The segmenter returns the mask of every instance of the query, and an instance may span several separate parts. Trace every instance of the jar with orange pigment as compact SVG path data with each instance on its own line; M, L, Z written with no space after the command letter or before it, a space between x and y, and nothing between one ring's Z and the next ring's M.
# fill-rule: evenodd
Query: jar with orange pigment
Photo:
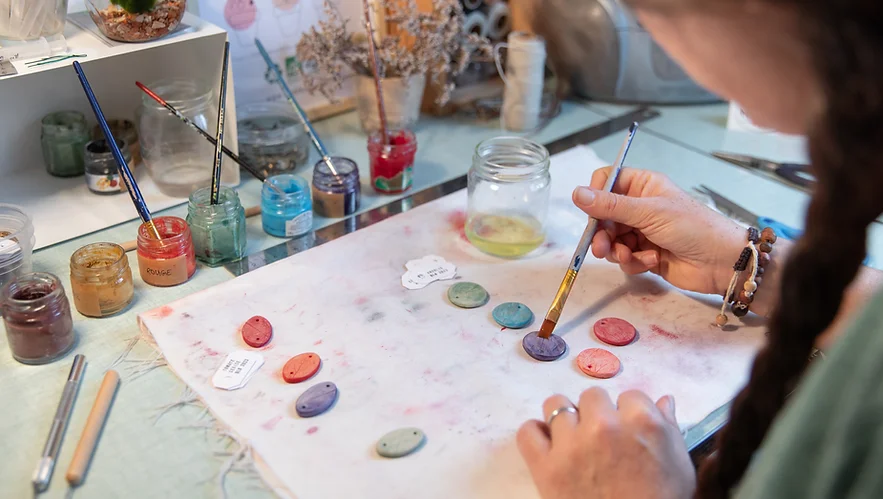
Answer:
M142 280L148 284L160 287L176 286L190 280L196 269L195 255L190 228L186 221L178 217L167 216L154 218L153 221L162 239L157 240L146 225L142 224L138 229L137 244L137 255Z
M70 263L71 288L76 309L83 315L89 317L105 317L125 309L134 297L134 286L131 268L124 248L114 243L94 243L82 247L73 253Z

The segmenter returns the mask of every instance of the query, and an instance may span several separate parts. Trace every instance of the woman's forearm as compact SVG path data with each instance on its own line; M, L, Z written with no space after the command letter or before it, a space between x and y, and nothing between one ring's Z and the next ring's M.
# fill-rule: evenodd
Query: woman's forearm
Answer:
M846 290L842 303L833 323L818 339L816 346L823 350L829 347L855 314L866 302L883 281L883 272L869 267L863 266L854 280ZM763 281L760 286L751 307L751 311L763 317L769 317L778 302L782 270L790 252L793 247L793 242L780 238L775 245L772 259L763 276Z

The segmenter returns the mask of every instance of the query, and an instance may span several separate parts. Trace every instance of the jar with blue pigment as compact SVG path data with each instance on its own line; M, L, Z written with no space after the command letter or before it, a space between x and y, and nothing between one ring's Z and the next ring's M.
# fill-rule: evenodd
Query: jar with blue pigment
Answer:
M216 266L224 263L238 260L246 255L246 224L245 211L236 192L228 187L219 187L218 204L210 204L211 188L205 187L194 191L189 198L187 223L190 227L196 259L210 266Z
M263 229L268 234L278 237L298 237L311 231L313 219L310 187L304 179L296 175L290 174L281 174L269 178L264 184L262 190L261 208ZM280 190L275 190L274 186Z

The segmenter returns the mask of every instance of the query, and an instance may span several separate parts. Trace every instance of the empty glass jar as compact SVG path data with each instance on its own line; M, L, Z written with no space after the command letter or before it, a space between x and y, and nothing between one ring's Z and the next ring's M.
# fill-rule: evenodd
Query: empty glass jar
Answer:
M191 230L196 259L211 266L215 266L228 262L238 260L245 256L246 246L246 225L245 212L238 195L232 188L220 187L217 204L210 204L210 188L198 189L189 198L187 221Z
M90 141L90 137L84 114L74 111L61 111L49 114L42 119L41 143L44 160L48 173L54 176L63 177L81 176L84 172L84 147Z
M162 193L172 197L187 197L198 188L210 185L212 171L213 145L146 94L142 94L141 106L136 110L142 158L152 178ZM149 88L204 130L214 131L217 125L217 104L210 87L202 83L187 80L171 79L149 84Z
M497 256L513 258L525 255L539 247L545 241L545 225L550 196L551 177L549 172L550 160L548 151L541 145L524 138L516 137L498 137L481 142L476 148L471 169L468 174L468 206L465 233L472 244L482 251Z
M239 113L237 125L240 158L268 177L276 174L292 173L307 162L311 145L309 137L305 132L303 124L287 103L255 103L244 106Z

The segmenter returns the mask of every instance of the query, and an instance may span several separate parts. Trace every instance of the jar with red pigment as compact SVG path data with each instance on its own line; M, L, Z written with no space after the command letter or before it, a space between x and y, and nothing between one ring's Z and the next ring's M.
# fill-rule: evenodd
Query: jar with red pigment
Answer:
M378 131L371 134L368 138L368 149L370 164L371 183L375 190L381 193L388 194L401 193L411 187L414 160L417 149L417 140L413 132L407 129L390 130L388 136L388 144L384 144L382 133Z
M162 239L157 240L145 224L141 225L138 230L137 243L137 254L141 277L144 282L153 286L166 287L179 285L189 280L196 270L195 254L190 229L186 221L178 217L167 216L152 219Z
M63 356L73 348L76 342L69 302L59 278L50 273L29 273L20 276L8 283L0 292L0 308L4 321L8 343L13 357L21 363L37 365L51 362Z

